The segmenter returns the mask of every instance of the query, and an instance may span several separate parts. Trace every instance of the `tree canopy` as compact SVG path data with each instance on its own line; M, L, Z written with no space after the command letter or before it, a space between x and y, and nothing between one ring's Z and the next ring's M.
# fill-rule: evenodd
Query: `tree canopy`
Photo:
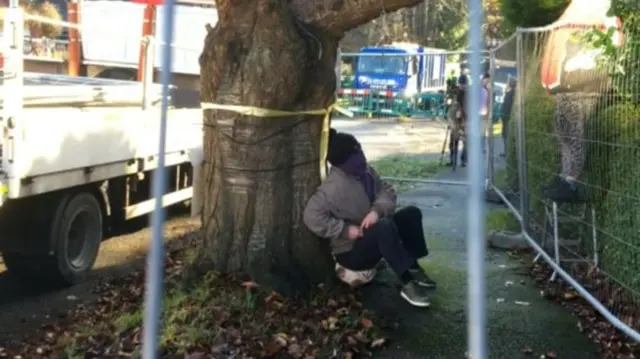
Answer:
M500 4L500 9L506 23L512 27L531 27L544 26L553 22L559 18L570 3L570 0L499 0Z

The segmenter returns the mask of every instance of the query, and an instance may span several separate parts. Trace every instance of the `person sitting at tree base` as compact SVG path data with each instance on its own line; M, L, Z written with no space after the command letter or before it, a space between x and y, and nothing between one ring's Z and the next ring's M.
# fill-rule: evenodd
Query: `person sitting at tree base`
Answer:
M339 265L352 271L365 271L373 269L383 258L402 281L401 297L418 308L430 306L427 289L436 287L436 283L423 272L418 263L418 259L428 256L428 251L423 231L421 211L417 207L409 206L396 211L396 193L392 186L382 180L368 164L360 144L353 135L331 129L330 133L327 160L331 165L329 174L309 200L305 208L303 216L304 222L311 231L320 237L329 239L334 257Z

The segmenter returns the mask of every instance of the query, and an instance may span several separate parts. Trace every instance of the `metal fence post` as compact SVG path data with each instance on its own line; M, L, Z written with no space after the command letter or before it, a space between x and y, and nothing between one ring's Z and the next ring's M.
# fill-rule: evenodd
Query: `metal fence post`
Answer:
M22 152L23 124L24 60L24 12L19 6L17 0L11 0L9 8L5 9L3 29L3 35L1 53L4 58L3 85L2 123L3 131L2 139L3 151L1 155L2 169L8 177L8 197L18 197L21 177L18 170L21 166L20 157L15 155Z
M467 112L469 116L468 121L468 135L469 177L470 187L467 218L468 284L468 295L467 299L468 311L468 345L470 357L474 359L487 359L486 323L486 304L485 287L486 283L485 262L485 242L484 238L485 226L485 205L484 201L485 171L482 152L483 134L483 126L480 115L480 106L481 84L478 80L482 72L481 65L483 54L482 30L483 14L481 0L469 0L470 28L468 39L471 50L470 59L470 66L472 82L468 94Z
M522 218L522 231L527 232L529 227L529 210L527 170L526 139L526 131L524 102L525 90L525 76L524 49L523 38L524 34L518 27L516 36L517 46L517 91L518 109L516 121L517 121L517 137L516 142L518 158L519 197L520 199L520 211Z
M495 79L494 81L495 69L495 51L489 51L490 59L490 67L489 72L491 84L488 89L489 96L487 120L488 121L486 130L487 142L487 162L486 189L489 189L493 183L494 169L494 137L493 132L494 124L493 119L494 113L493 108L495 100L494 97L495 94L494 89Z
M341 81L342 67L341 54L341 50L338 48L336 55L336 63L335 67L336 77L336 93L338 93L341 88Z
M143 38L144 54L143 72L142 81L143 91L142 108L146 110L150 108L152 104L151 101L151 95L153 86L154 64L153 60L154 56L155 42L153 36L147 36Z
M158 164L153 177L153 196L155 200L155 207L152 216L152 240L147 262L145 308L143 328L143 349L142 358L147 359L155 359L158 355L161 313L163 295L164 259L163 226L165 212L162 205L162 199L167 183L167 176L165 167L166 137L169 91L172 80L172 49L174 22L174 8L175 0L166 0L164 8L164 27L162 42L164 47L162 53L162 70L161 74L162 90L161 111L158 156Z

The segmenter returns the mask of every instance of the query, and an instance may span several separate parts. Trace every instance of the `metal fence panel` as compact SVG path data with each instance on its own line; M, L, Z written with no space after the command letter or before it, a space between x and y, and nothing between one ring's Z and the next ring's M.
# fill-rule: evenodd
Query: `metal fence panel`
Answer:
M519 206L512 202L510 208L517 209L523 224L523 234L538 253L536 260L544 259L554 270L551 281L559 275L588 301L612 324L635 340L640 339L640 323L635 319L640 287L635 270L639 247L635 242L637 227L637 182L633 165L640 141L637 122L628 119L638 117L637 86L616 71L630 70L634 65L619 55L607 57L605 53L593 48L589 37L594 27L580 24L566 24L532 29L519 29L517 36L517 104L514 109L518 125L517 138L509 142L515 147L516 159L507 154L507 180L501 183L492 182L498 192L508 199L510 193L516 192ZM631 41L618 53L637 53L637 44ZM518 167L516 182L508 173ZM580 65L582 72L570 73L571 68ZM558 61L564 51L568 51L566 61Z

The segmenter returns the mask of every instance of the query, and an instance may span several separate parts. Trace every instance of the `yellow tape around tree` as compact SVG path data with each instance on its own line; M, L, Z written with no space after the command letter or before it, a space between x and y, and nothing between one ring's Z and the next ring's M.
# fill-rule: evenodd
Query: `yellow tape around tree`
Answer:
M267 109L251 106L226 105L211 103L201 103L202 110L221 110L235 112L239 114L250 116L267 118L272 117L286 117L304 115L324 115L323 119L320 146L319 166L322 181L326 178L327 174L326 155L327 157L330 123L330 116L333 111L339 112L349 117L353 117L353 113L338 106L334 103L325 109L296 111L290 111Z

